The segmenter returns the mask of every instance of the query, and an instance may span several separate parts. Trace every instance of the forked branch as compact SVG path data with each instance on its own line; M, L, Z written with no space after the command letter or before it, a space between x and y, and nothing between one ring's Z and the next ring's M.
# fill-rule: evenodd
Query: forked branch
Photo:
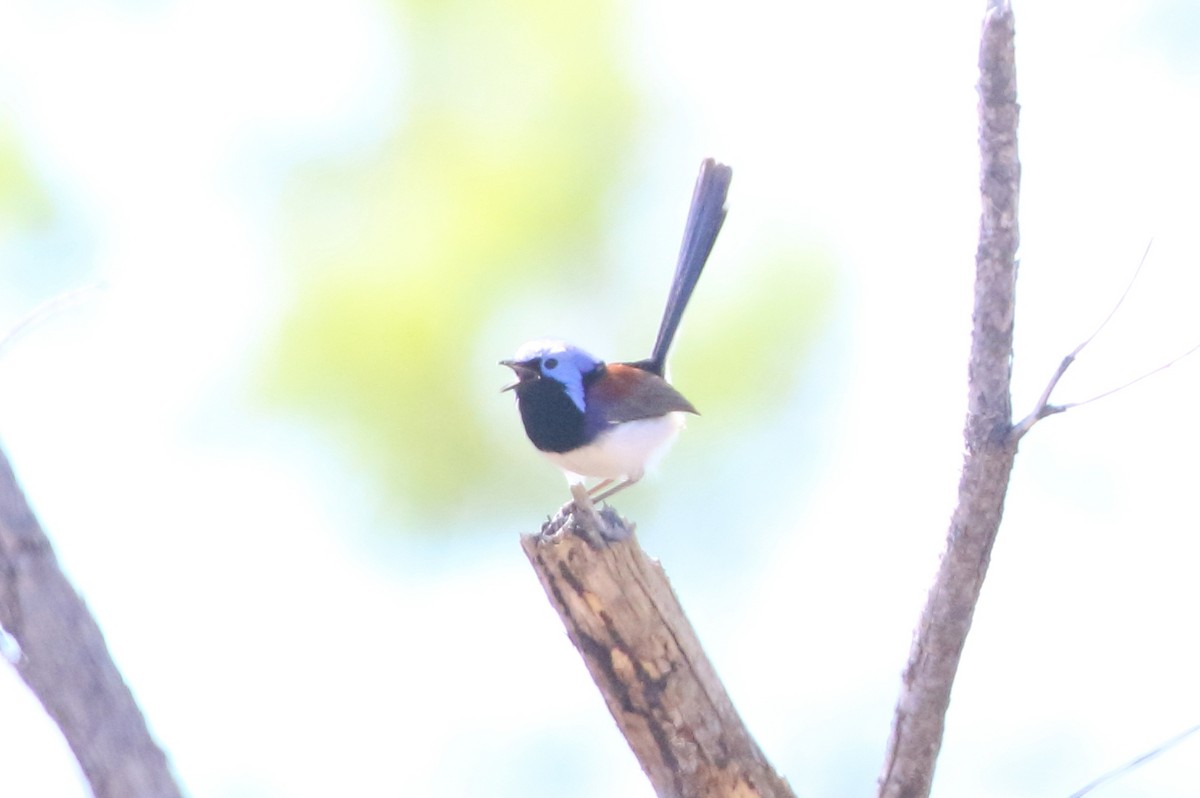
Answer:
M1125 301L1141 273L1150 250L1150 244L1148 244L1129 283L1111 310L1094 332L1063 359L1045 387L1033 409L1025 418L1014 426L1010 436L1019 441L1040 419L1094 402L1124 390L1141 381L1174 365L1200 349L1200 344L1196 344L1180 355L1121 385L1082 401L1051 405L1050 399L1059 382L1083 350L1093 341L1112 319Z

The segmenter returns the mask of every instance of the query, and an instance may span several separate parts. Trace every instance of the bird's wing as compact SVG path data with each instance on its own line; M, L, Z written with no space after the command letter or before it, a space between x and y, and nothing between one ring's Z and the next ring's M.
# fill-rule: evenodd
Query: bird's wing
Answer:
M693 405L666 381L653 373L625 364L609 364L603 377L590 386L587 404L589 411L598 413L604 425L662 416L674 411L697 413Z

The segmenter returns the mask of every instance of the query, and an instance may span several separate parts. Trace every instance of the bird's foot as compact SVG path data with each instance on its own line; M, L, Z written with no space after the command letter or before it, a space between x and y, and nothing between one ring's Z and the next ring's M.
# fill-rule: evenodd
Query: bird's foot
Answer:
M571 489L574 499L561 507L555 516L549 519L542 527L541 534L543 538L554 539L565 532L572 532L585 540L595 548L601 548L611 543L629 539L632 535L632 527L613 508L606 506L599 510L596 509L593 499L582 485L573 485Z

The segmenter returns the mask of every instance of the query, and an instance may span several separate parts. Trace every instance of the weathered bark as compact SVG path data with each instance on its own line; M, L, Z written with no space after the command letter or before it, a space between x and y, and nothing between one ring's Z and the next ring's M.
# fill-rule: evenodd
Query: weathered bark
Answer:
M742 798L791 798L793 794L785 781L774 772L742 722L700 644L660 566L647 557L622 519L607 510L602 516L577 512L572 523L553 535L524 535L522 546L617 723L659 796L677 798L716 798L721 795Z

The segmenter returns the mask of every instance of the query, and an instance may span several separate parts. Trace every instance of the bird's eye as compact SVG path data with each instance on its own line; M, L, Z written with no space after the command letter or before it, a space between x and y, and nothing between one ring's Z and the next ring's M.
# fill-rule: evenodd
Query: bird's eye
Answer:
M549 370L555 369L558 365L558 360L555 358L547 358L543 363L544 367Z

